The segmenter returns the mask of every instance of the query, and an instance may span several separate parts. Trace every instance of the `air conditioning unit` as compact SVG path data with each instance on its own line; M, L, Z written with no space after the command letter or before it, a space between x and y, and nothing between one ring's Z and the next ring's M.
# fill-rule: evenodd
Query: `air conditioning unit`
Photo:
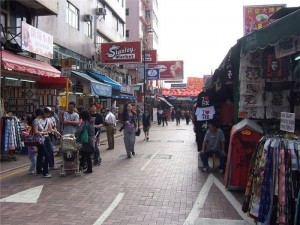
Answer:
M92 22L93 18L93 16L91 15L84 15L84 21L87 22Z
M96 14L99 15L106 15L106 9L104 8L97 8L96 10Z

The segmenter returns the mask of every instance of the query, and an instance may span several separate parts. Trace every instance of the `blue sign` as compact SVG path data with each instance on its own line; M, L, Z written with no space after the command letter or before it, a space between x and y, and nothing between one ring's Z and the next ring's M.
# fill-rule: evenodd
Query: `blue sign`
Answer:
M160 70L158 69L147 69L145 70L146 76L146 80L158 80L160 77Z
M91 83L91 93L95 95L107 97L111 97L112 95L112 87L109 85L102 84L98 83Z

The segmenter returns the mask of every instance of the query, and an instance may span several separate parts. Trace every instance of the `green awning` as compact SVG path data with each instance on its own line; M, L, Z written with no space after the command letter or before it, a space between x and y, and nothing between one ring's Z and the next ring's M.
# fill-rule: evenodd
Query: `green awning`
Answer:
M298 10L274 22L269 25L250 34L240 39L242 48L242 53L245 54L249 52L254 51L258 49L262 49L269 45L273 45L280 40L292 36L300 36L300 10Z

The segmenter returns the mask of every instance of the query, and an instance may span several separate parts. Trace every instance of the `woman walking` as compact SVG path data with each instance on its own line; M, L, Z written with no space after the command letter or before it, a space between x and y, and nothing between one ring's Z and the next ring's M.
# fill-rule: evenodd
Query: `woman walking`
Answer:
M80 114L80 119L82 119L82 122L77 128L75 135L76 138L83 133L84 129L87 129L88 133L88 142L82 144L81 156L81 160L80 164L82 168L86 162L87 166L87 170L83 172L86 173L92 173L92 163L91 156L94 152L95 148L94 149L95 141L95 129L93 124L92 126L90 122L91 120L91 116L89 112L87 111L82 111Z
M50 154L47 149L44 143L38 145L38 153L36 163L36 170L37 174L41 174L46 178L51 178L51 175L49 174L49 170ZM51 130L44 130L44 129L40 123L41 118L42 119L44 111L40 109L37 109L35 112L35 118L33 118L32 125L33 134L46 135L48 135Z
M149 139L149 132L151 125L151 117L148 110L146 108L145 112L142 117L143 126L143 130L145 135L145 139L144 140L148 141Z
M124 140L127 156L127 158L131 158L131 155L135 155L134 147L135 143L135 134L138 127L138 120L137 115L132 109L132 108L131 104L126 104L122 116L122 120L124 128Z

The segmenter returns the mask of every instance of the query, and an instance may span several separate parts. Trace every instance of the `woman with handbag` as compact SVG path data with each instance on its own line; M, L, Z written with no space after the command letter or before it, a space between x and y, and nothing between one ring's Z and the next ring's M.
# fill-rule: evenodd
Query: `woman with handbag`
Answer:
M45 142L41 140L38 146L37 145L38 149L37 161L36 170L37 174L41 174L46 178L51 178L51 176L49 173L49 167L50 155L44 143ZM47 134L51 131L44 130L40 123L41 118L42 120L43 114L43 110L39 109L38 108L35 112L35 118L33 118L32 123L32 130L34 135L42 137L40 138L44 140L45 140L44 135L49 135Z
M93 124L92 126L90 122L91 120L91 116L89 112L87 111L82 111L80 114L80 119L82 119L82 123L78 126L76 131L75 134L76 139L82 144L81 155L81 160L80 164L82 168L86 162L87 166L87 170L83 172L86 173L92 173L92 164L91 155L94 153L95 149L95 128Z
M127 156L127 158L131 158L131 155L135 156L135 152L134 149L136 132L137 132L139 128L138 123L138 119L137 115L132 109L132 108L131 104L126 104L122 116L122 121L124 128L124 140Z

